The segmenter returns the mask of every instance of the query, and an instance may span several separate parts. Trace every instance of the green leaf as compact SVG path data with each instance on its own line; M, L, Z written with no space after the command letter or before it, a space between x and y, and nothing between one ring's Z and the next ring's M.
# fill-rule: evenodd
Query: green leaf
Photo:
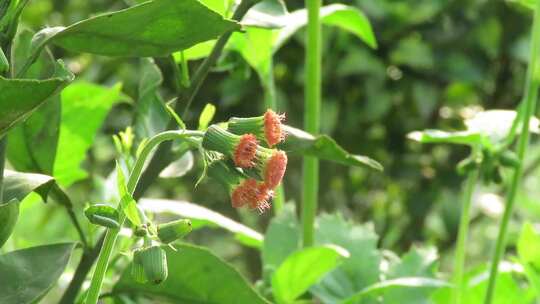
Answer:
M56 158L53 171L55 177L62 186L66 187L79 180L84 179L87 175L86 171L81 168L81 164L86 157L87 150L92 146L95 136L111 107L117 102L126 98L121 94L121 85L119 84L109 88L85 82L76 82L65 88L61 95L62 99L62 115L60 133Z
M374 232L372 227L368 225L355 225L346 221L339 215L330 215L326 214L319 217L317 221L316 238L316 244L333 244L343 247L350 253L350 257L346 260L337 268L326 276L321 282L310 289L312 293L322 300L323 303L338 303L370 285L379 281L380 277L380 270L381 254L377 248L377 236Z
M223 228L235 234L236 238L244 245L257 248L261 247L263 240L263 236L259 233L244 225L234 221L222 215L204 207L184 201L176 201L160 199L152 199L144 198L139 201L139 206L145 211L156 213L158 214L165 213L173 214L181 217L191 219L193 229L196 229L207 226L215 226Z
M265 234L264 242L262 252L262 257L264 268L276 270L288 256L299 249L301 240L300 231L300 226L296 217L295 209L293 204L287 204L279 214L272 218Z
M473 133L469 131L445 132L447 131L433 130L430 129L422 131L415 131L408 134L407 136L409 139L417 141L421 143L443 143L458 144L469 145L473 146L481 143L482 139L480 135L481 134Z
M288 12L285 4L283 0L265 0L258 3L248 10L247 14L243 18L241 22L243 26L255 27L264 28L280 28L284 26L283 22L280 22L282 18L287 16Z
M53 186L54 186L55 180L50 176L39 174L17 172L9 170L4 170L3 191L3 197L5 202L9 202L14 199L21 201L31 192L36 192L42 197L43 201L46 201L49 193ZM0 201L0 206L4 204Z
M59 134L61 114L61 103L59 93L51 97L25 120L10 130L7 151L7 155L11 164L16 170L24 172L34 172L52 175L54 162L56 155ZM31 55L31 45L33 33L27 30L22 30L16 37L13 46L13 64L14 72L17 73L24 63ZM32 64L23 76L27 78L31 78L40 79L50 77L55 68L55 62L50 52L42 52L33 65Z
M121 198L120 203L121 209L129 220L134 226L138 226L142 225L143 221L143 216L140 212L135 201L129 192L127 188L126 177L125 179L124 173L120 165L117 163L116 169L117 175L117 183L118 193Z
M517 249L519 257L522 263L530 263L536 267L536 268L540 269L540 234L534 227L530 222L526 222L523 226L517 243Z
M165 107L164 101L158 91L163 81L163 77L160 70L151 58L141 58L140 78L138 86L138 98L136 103L135 122L134 126L136 135L140 138L145 138L150 137L166 129L169 116Z
M336 246L326 245L306 248L295 252L286 258L273 275L272 282L272 288L274 296L278 303L291 303L297 298L308 290L310 286L321 280L323 276L335 268L341 263L343 258L347 258L349 254L345 249Z
M205 304L244 303L257 304L269 302L262 298L238 272L228 264L214 255L206 249L194 246L181 244L183 245L175 245L176 251L166 247L169 273L168 279L159 285L140 284L133 281L129 268L124 272L114 289L114 293L134 293L157 296L179 304L190 304L194 303Z
M314 136L304 131L289 126L285 126L284 129L287 133L287 137L284 143L280 144L280 148L290 153L295 153L303 155L308 155L350 166L363 166L382 171L383 169L382 165L376 161L366 156L351 154L338 145L333 139L325 135Z
M4 243L8 240L14 228L18 218L19 212L19 202L16 198L11 200L6 203L8 204L0 205L0 223L2 223L0 226L0 249Z
M7 304L17 304L34 303L44 296L55 283L63 272L69 260L72 251L74 247L74 243L63 243L33 247L21 250L14 251L0 256L0 298L0 303Z
M18 122L26 118L41 105L46 102L48 98L59 92L63 87L73 80L73 74L65 69L60 60L57 67L59 76L43 80L27 79L7 79L0 76L0 137L4 134Z
M353 7L340 4L331 4L320 8L320 16L322 24L336 26L354 34L372 48L377 48L377 43L369 21L365 15L359 10ZM277 51L294 33L307 24L307 9L300 9L289 14L284 21L286 25L279 33L274 44L274 51Z
M240 26L231 20L227 20L195 0L153 0L119 11L96 16L71 25L52 38L52 42L70 51L90 53L109 56L136 57L146 57L165 56L174 52L188 48L198 43L216 38L227 31L239 30Z
M207 103L204 108L199 118L199 124L198 129L200 130L204 130L208 128L208 126L214 117L214 116L216 112L216 108L213 104L209 103Z
M350 304L361 303L363 299L376 297L390 290L396 290L396 292L402 291L408 289L412 289L413 292L418 290L429 289L436 289L451 286L447 282L435 279L419 277L404 277L402 278L387 280L373 284L367 287L341 303L344 304ZM390 301L385 303L399 303ZM413 303L405 301L404 303ZM418 303L420 302L413 302Z
M433 130L415 131L408 134L408 138L423 143L445 143L467 145L473 146L476 145L481 145L486 148L490 149L504 141L508 135L516 118L516 112L508 110L490 110L480 112L469 119L465 120L466 130L462 131L449 132L438 130ZM533 133L540 133L540 121L534 116L530 122L530 131ZM518 124L518 132L522 129Z

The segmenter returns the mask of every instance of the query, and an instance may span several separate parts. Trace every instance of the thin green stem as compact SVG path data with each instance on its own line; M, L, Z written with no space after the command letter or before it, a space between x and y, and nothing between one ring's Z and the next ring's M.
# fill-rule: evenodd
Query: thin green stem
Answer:
M484 303L491 304L493 299L498 271L498 266L506 247L506 238L508 226L512 213L518 188L521 182L524 168L523 164L530 137L529 128L530 119L535 111L540 81L540 70L538 66L538 57L540 50L540 2L538 0L534 15L532 30L530 54L524 98L521 132L518 138L517 149L517 153L520 163L514 171L506 199L506 206L499 229L494 255L492 258L488 286Z
M306 4L308 12L307 39L306 58L306 75L304 123L305 130L310 133L315 134L319 133L320 123L321 91L321 26L319 13L322 0L306 0ZM305 247L313 245L314 239L314 223L317 210L317 205L319 181L319 163L317 158L310 156L305 156L303 164L303 205L302 212L303 234L303 246Z
M181 61L180 66L181 70L180 77L180 82L182 86L186 88L190 86L189 66L184 53L182 50L180 53Z
M475 186L477 182L479 174L479 169L474 169L468 173L463 194L461 211L461 215L459 227L454 264L454 278L455 286L452 295L453 300L452 303L457 304L462 303L462 298L466 288L464 277L464 270L466 251L466 246L470 217L471 204Z
M136 161L127 183L127 189L130 194L133 194L138 181L141 175L146 160L154 148L162 142L177 139L185 139L192 136L199 137L203 136L202 132L196 131L165 131L154 136L146 143ZM111 257L120 229L119 227L115 229L108 229L105 236L104 242L99 255L96 267L91 282L85 303L90 304L96 304L99 298L99 295L110 257ZM120 204L117 208L120 215L119 223L121 228L125 220L125 214L122 212Z

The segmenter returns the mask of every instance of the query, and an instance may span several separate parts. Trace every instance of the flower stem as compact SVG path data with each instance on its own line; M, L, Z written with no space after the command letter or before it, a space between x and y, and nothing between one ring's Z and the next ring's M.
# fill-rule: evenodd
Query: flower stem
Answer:
M319 133L320 123L321 91L321 26L319 12L322 0L306 0L306 4L308 12L307 39L306 58L306 69L305 106L304 125L307 132L314 134ZM305 156L303 164L303 205L302 212L303 234L303 246L306 247L313 245L314 239L314 224L317 208L317 203L319 176L319 163L317 158L310 156Z
M466 251L466 246L470 217L470 213L472 200L472 196L474 192L475 185L478 179L479 173L479 169L474 169L468 173L463 194L461 215L458 233L454 265L454 278L455 286L452 293L453 303L458 304L462 303L462 298L466 288L464 277L464 270Z
M520 163L514 171L506 199L506 206L499 229L494 255L492 258L488 285L484 304L491 304L493 299L498 271L498 266L506 247L506 237L508 226L512 213L518 188L521 182L523 171L523 164L529 141L529 125L530 119L535 111L540 81L540 71L538 67L538 55L540 51L540 1L538 1L535 9L532 30L531 39L530 56L525 87L525 92L523 102L523 112L521 128L521 132L518 138L517 152Z
M119 234L120 228L108 229L99 255L96 267L91 282L85 303L88 304L96 304L98 300L101 288L110 257L112 254L116 240ZM136 161L127 183L127 190L132 195L134 191L143 169L146 160L152 150L163 141L178 139L184 139L194 136L201 137L204 133L197 131L166 131L156 135L149 140L145 145ZM122 211L119 204L118 209L120 216L120 226L121 228L125 220L125 215Z

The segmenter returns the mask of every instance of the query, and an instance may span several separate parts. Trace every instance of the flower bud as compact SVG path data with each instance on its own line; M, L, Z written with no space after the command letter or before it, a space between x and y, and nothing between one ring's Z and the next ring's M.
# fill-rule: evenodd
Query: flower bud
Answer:
M511 151L505 151L500 154L499 158L500 164L506 167L517 168L520 164L521 163L517 154Z
M265 142L268 147L272 147L285 139L286 133L282 127L282 122L285 118L285 114L277 114L269 108L263 116L246 118L238 118L234 117L229 120L228 125L228 130L233 133L238 135L250 133L255 135L260 142Z
M118 211L114 207L104 204L95 204L85 208L84 213L88 220L93 224L115 229L120 227Z
M224 185L230 194L232 206L236 208L247 206L253 209L258 209L261 213L270 207L269 200L271 199L273 192L263 183L252 178L248 178L236 169L228 165L223 161L215 161L208 167L208 175Z
M138 249L134 251L133 264L132 262L131 275L133 276L134 280L140 283L144 283L149 282L155 284L159 284L167 279L168 271L166 253L160 246L154 245L152 246Z
M192 231L192 222L188 219L182 219L159 225L158 228L158 236L161 242L167 244L184 237Z
M217 151L233 159L236 166L243 168L248 168L254 166L254 160L258 143L256 137L252 134L236 135L225 130L215 125L211 125L207 130L203 139L202 145L205 149Z

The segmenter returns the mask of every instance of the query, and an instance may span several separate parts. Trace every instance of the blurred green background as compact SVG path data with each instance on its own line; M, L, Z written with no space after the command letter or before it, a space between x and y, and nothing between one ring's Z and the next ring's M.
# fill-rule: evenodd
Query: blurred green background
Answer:
M339 1L359 8L370 18L379 46L374 51L351 34L328 26L323 28L323 86L322 133L329 134L348 151L369 156L379 161L386 168L383 173L326 162L321 162L320 212L338 211L356 222L373 222L382 247L402 253L416 242L436 246L442 257L442 270L448 270L458 225L462 177L456 173L455 164L468 155L467 149L454 146L422 146L405 138L408 132L428 128L455 130L463 129L462 120L483 109L513 109L522 98L532 11L508 1L378 0ZM64 59L79 79L107 86L122 82L122 92L132 100L116 104L108 115L84 164L91 177L69 188L80 209L90 197L100 199L96 189L113 169L115 152L111 136L132 123L140 78L140 61L136 59L114 59L90 55L65 53L62 49L52 48L55 57ZM199 113L207 102L217 106L216 121L226 120L231 116L253 116L264 112L264 92L257 75L237 52L227 51L204 85L188 115L183 118L189 127L196 128ZM231 208L227 195L217 184L207 180L192 190L203 166L197 157L196 168L183 178L161 179L148 190L146 197L169 198L191 201L246 223L259 231L264 231L272 212L263 215ZM300 30L274 57L278 110L287 114L287 124L302 127L304 67L304 31ZM121 1L55 1L31 1L23 16L23 25L35 31L47 26L68 25L97 13L125 8L127 4ZM491 252L502 207L501 187L479 187L475 195L468 263L484 262ZM75 234L66 236L65 227L70 224L61 207L51 204L43 208L33 208L31 204L23 204L22 214L11 247L75 238ZM260 260L254 250L239 246L228 233L217 230L199 230L189 237L192 242L212 247L215 253L233 261L250 278L260 277ZM537 219L540 214L540 181L535 169L540 162L540 146L534 140L529 155L525 190L520 194L509 240L511 252L522 218ZM285 180L286 200L300 204L301 158L291 157ZM164 73L164 84L160 93L166 101L174 97L172 72L166 64L157 60ZM303 8L303 0L286 2L289 11ZM201 61L189 61L192 72ZM339 3L324 0L324 4Z

